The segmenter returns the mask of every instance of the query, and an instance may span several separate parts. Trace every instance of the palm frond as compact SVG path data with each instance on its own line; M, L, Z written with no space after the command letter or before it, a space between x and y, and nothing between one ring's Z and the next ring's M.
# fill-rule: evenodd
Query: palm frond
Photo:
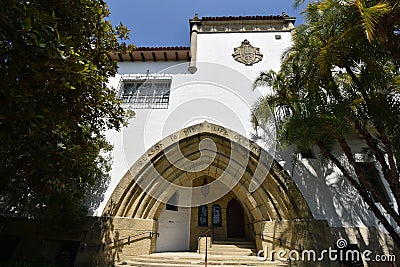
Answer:
M362 25L365 31L367 39L371 42L375 38L378 27L382 19L387 15L388 15L391 10L391 8L389 4L385 2L382 2L370 7L367 7L366 0L355 0L355 4L360 14L362 21Z

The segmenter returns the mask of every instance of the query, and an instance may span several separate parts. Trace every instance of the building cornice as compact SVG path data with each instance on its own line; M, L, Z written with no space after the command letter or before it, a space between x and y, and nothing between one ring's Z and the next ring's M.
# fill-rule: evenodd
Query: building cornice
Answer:
M198 33L221 33L244 32L289 32L294 29L295 17L291 17L282 12L282 15L260 16L234 16L212 17L207 17L199 18L197 14L189 20L191 28L191 47L184 47L180 46L170 47L137 47L133 52L124 54L120 53L114 53L110 54L110 59L121 62L127 61L132 62L149 62L172 61L191 61L189 69L193 74L196 70L197 36Z
M203 17L202 16L201 21L221 21L240 20L263 20L261 21L270 20L281 20L287 18L289 18L289 16L279 15L271 15L267 16L231 16L211 17Z
M110 55L111 59L117 61L122 62L126 61L135 62L144 62L149 61L153 62L164 61L190 61L190 47L175 46L177 47L137 47L133 52L124 54L120 53L113 53Z
M233 17L235 16L223 17L207 17L199 18L196 14L194 18L189 20L191 26L196 25L196 29L198 33L217 33L240 32L286 32L294 30L294 25L296 18L288 16L284 11L282 15L272 16L241 16Z

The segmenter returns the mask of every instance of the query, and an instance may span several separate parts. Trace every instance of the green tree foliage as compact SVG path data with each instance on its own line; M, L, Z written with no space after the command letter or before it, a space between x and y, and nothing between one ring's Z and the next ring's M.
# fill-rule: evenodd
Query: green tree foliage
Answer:
M348 30L355 27L360 28L364 31L365 36L371 43L373 40L377 41L385 47L392 55L397 62L397 64L400 64L400 37L399 33L400 29L400 18L398 15L400 11L400 0L384 0L380 1L372 0L345 0L341 1L331 0L326 0L324 1L315 1L319 4L314 5L313 9L316 9L320 12L339 9L346 12L350 11L347 18L347 23ZM307 0L294 0L294 5L298 7L303 3Z
M60 222L70 223L72 219L81 217L86 212L82 204L86 194L95 184L106 180L109 169L109 161L105 155L111 148L104 136L104 130L113 128L119 130L124 120L124 112L116 98L114 91L105 86L109 77L117 72L116 63L110 60L109 53L113 51L125 51L134 47L125 43L129 31L122 25L115 28L105 19L109 14L106 4L103 0L3 0L0 5L0 176L0 212L4 214L34 218L55 218Z
M388 231L396 243L400 246L400 237L383 213L387 213L400 227L400 216L378 188L372 185L365 172L357 162L356 152L368 155L380 170L394 197L396 204L400 204L400 187L398 163L400 159L400 85L398 49L400 45L398 26L398 20L400 16L399 7L391 2L326 0L309 3L305 12L307 24L298 26L293 36L293 46L283 55L283 62L278 73L272 71L261 73L255 82L255 86L263 85L271 87L275 93L259 100L254 109L255 118L265 118L265 105L270 104L279 122L280 138L283 143L294 144L301 153L317 146L323 156L331 160L359 193L380 222ZM361 141L362 149L358 150L353 144ZM382 22L384 16L392 22ZM338 149L341 153L333 152Z

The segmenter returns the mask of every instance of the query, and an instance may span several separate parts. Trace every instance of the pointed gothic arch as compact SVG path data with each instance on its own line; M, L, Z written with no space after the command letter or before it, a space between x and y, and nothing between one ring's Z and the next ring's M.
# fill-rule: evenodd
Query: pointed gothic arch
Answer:
M312 214L303 196L292 179L274 159L265 178L261 177L263 182L255 191L250 193L248 189L256 172L256 168L267 168L260 160L261 152L266 153L262 148L242 135L218 125L205 122L181 130L163 139L148 150L130 169L123 177L112 194L102 215L132 218L157 220L165 204L154 198L149 192L156 193L157 190L165 190L164 195L169 198L175 191L168 192L164 186L160 188L152 182L152 176L156 170L167 182L187 186L196 178L206 175L216 180L230 163L233 160L235 165L245 170L240 180L232 190L238 197L245 212L251 221L270 220L280 220L313 219ZM200 171L189 173L178 168L168 160L176 153L180 153L188 159L195 159L200 158L199 143L206 138L211 139L216 145L216 156L208 167ZM248 152L248 159L242 162L238 159L231 158L231 150ZM146 190L142 190L143 184L137 183L141 179L146 179ZM165 153L169 153L170 157L166 157Z

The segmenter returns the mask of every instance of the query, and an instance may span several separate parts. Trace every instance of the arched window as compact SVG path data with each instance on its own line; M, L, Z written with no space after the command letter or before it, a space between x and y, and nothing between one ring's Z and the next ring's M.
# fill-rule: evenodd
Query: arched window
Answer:
M208 225L208 210L207 205L201 205L203 206L199 206L198 211L198 226L205 227L209 226Z
M215 227L222 227L222 216L221 209L220 205L217 204L212 206L212 226Z

